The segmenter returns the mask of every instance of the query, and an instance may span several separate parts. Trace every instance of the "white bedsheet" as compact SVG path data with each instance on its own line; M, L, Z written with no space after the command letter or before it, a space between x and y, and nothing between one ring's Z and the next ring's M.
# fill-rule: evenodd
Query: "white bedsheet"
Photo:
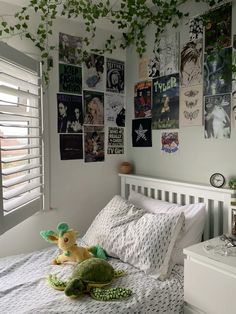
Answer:
M73 265L51 265L51 260L59 253L55 247L28 254L24 254L0 259L0 314L17 314L56 313L60 314L64 313L97 314L116 314L120 313L125 314L132 314L165 313L169 314L174 313L183 313L183 266L175 266L169 279L163 282L153 279L137 269L116 259L109 260L113 266L127 271L127 275L121 278L116 278L111 286L117 286L126 287L132 289L133 295L128 299L121 301L104 302L93 300L90 296L86 295L76 299L71 299L66 297L63 292L52 289L47 283L45 279L49 273L57 274L60 278L67 279L71 273Z

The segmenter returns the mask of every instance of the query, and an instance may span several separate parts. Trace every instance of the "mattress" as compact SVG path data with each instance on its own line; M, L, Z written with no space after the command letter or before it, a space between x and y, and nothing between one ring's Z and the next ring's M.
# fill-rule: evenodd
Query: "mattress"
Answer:
M47 283L46 278L49 273L57 275L61 279L68 279L74 266L69 264L59 265L51 265L51 260L60 252L54 247L31 253L2 258L0 260L0 298L1 314L58 313L75 313L90 314L97 313L102 314L117 313L127 314L166 313L183 313L183 266L176 265L173 270L170 277L164 281L156 280L146 275L136 268L117 259L110 258L109 261L113 266L126 271L125 277L116 278L111 285L129 288L133 291L132 296L122 301L97 301L93 299L88 295L84 295L76 299L67 298L62 291L58 291L51 288Z

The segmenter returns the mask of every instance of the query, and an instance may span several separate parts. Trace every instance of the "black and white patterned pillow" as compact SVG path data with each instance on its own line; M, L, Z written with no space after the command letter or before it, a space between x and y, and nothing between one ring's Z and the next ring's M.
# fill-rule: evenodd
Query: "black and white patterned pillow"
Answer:
M178 213L164 213L156 214L148 213L144 210L136 207L121 197L116 195L96 217L85 235L83 239L88 245L100 244L105 249L110 256L117 257L126 262L134 266L148 274L156 278L165 278L169 275L172 265L169 265L171 253L178 235L184 223L184 214L180 212Z

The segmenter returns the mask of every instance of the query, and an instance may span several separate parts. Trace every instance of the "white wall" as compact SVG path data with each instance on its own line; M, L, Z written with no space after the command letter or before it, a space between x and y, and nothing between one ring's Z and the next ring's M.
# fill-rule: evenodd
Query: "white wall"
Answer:
M131 160L134 164L136 173L164 178L179 180L198 183L209 184L209 179L212 173L217 172L224 174L227 180L231 176L236 176L236 168L235 164L236 148L235 142L236 138L236 129L232 129L231 138L222 140L214 139L204 139L204 126L187 127L179 129L180 149L178 153L171 155L161 153L160 146L160 138L161 130L152 130L152 148L140 148L132 147L132 139L131 135L132 129L132 120L134 117L134 107L133 103L134 91L134 85L138 80L138 58L133 48L127 51L127 71L128 75L127 82L127 90L132 92L127 93L127 118L128 122L127 133L127 159ZM197 16L206 9L206 5L203 6L202 3L189 2L183 7L190 12L190 17ZM180 30L180 41L183 43L188 40L187 27L184 20L179 30ZM148 42L149 44L146 56L151 53L152 45L154 38L154 29L150 28L147 33ZM234 35L236 32L236 1L233 1L233 24L232 29ZM169 33L174 32L170 28Z
M57 105L56 94L59 90L58 77L58 52L54 52L54 67L51 73L49 89L45 97L45 105L48 109L48 113L46 119L49 123L49 136L46 134L48 140L49 150L49 166L47 173L49 178L47 186L50 192L49 206L54 210L38 213L4 234L0 236L0 257L30 251L48 246L48 243L43 240L39 234L40 230L49 229L55 229L59 222L67 222L70 226L79 231L82 236L84 234L92 220L99 211L111 198L115 194L119 194L119 179L117 175L120 162L125 160L125 155L105 155L105 162L87 163L81 160L63 161L60 160L59 139L57 132ZM64 32L73 35L79 36L84 34L84 26L78 23L65 20L60 18L56 23L54 33L55 35L52 40L52 45L58 42L58 32ZM29 41L22 41L18 38L5 39L8 44L36 58L38 52ZM16 7L0 1L0 7L1 15L7 13L11 14L15 11ZM93 45L99 48L107 33L106 31L100 29L98 39ZM111 57L121 60L125 60L125 55L124 51L118 50ZM33 19L30 26L33 27Z

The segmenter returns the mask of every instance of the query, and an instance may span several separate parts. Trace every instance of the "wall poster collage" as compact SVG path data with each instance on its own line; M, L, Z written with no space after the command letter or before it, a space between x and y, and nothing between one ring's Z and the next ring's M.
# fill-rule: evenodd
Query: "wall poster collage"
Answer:
M102 55L91 53L82 61L82 38L62 33L59 33L59 91L57 95L57 104L58 122L57 131L60 136L60 150L61 160L78 159L82 159L86 162L93 162L104 161L105 157L105 148L107 145L107 154L124 154L125 101L124 97L125 89L125 64L123 61L106 58ZM107 140L105 137L105 127L107 127Z

